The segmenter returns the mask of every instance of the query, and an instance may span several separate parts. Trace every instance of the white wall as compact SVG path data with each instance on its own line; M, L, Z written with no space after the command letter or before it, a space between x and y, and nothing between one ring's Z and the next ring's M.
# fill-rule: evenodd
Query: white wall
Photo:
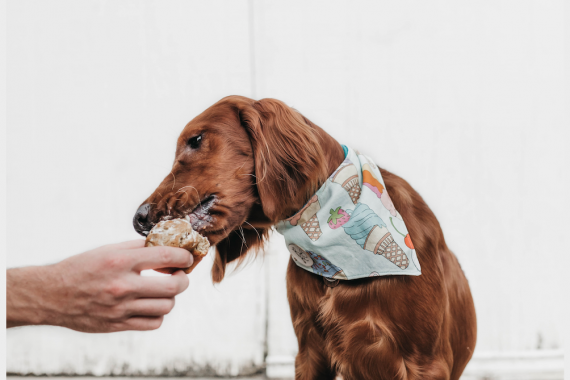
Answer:
M130 222L138 206L170 171L177 136L187 121L223 96L233 93L250 94L250 75L246 2L125 2L26 1L8 3L8 204L8 266L50 263L103 244L138 238ZM209 278L210 261L201 264L191 276L190 290L178 297L176 307L159 331L144 333L131 332L109 335L89 335L49 327L18 329L8 331L8 371L44 373L70 372L104 374L125 372L200 369L210 365L219 373L237 373L241 367L262 366L265 331L265 277L260 261L215 288ZM63 226L73 232L64 236L52 233L52 226Z
M368 153L381 166L409 180L433 209L470 282L475 299L479 323L478 353L560 349L565 307L569 305L560 288L568 263L567 216L568 125L564 125L563 46L562 1L416 2L293 1L142 1L22 1L8 1L8 251L7 266L46 264L106 243L136 238L130 222L136 208L170 170L176 137L186 122L223 96L234 94L278 98L295 107L342 142ZM266 319L269 315L268 346L270 355L292 357L296 349L285 298L284 277L287 254L277 237L264 261L259 260L215 287L208 281L209 263L202 263L192 275L190 289L179 297L175 309L158 332L87 335L48 326L8 330L7 371L43 373L144 373L212 367L219 373L234 373L263 365ZM51 226L64 224L74 231L65 238L50 233ZM200 327L188 322L201 319Z

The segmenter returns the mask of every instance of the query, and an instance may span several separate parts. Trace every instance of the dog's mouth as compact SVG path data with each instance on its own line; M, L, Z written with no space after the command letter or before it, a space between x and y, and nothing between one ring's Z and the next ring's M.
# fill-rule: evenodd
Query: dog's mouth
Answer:
M214 220L214 218L210 213L211 208L214 206L217 201L217 197L214 195L209 195L200 201L190 212L186 214L183 218L189 221L195 231L201 231L211 225Z
M143 236L147 236L152 228L159 222L178 218L187 220L191 224L193 229L203 234L207 234L212 235L222 233L223 230L207 230L208 227L212 227L216 219L212 214L212 209L219 199L216 195L208 195L199 201L195 208L184 210L179 210L165 214L163 211L158 211L154 217L149 216L154 212L151 209L151 204L146 204L141 206L135 215L133 222L134 227L137 232ZM153 219L157 222L151 221Z

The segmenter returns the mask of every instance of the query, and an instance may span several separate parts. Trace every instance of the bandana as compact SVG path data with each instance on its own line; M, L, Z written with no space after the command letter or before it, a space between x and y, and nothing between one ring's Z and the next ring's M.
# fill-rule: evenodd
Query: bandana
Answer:
M343 162L304 206L301 210L291 217L277 223L276 230L284 236L288 248L296 265L310 272L332 280L349 280L367 277L391 275L421 275L421 268L403 218L395 208L386 190L385 184L378 168L371 159L343 145L346 157Z

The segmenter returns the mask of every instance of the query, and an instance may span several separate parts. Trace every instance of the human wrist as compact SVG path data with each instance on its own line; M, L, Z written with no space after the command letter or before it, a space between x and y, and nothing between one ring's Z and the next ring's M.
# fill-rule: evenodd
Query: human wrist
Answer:
M53 317L47 304L49 297L45 297L49 292L51 284L48 267L36 266L16 268L7 271L7 294L6 303L7 307L6 311L7 327L13 327L29 325L53 324L49 321Z

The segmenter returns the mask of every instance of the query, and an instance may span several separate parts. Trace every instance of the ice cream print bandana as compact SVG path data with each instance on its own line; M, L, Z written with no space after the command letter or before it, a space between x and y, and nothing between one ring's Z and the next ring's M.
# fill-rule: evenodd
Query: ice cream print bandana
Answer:
M302 209L290 218L279 222L276 226L277 231L283 235L293 259L298 266L308 271L332 280L349 280L367 277L391 275L421 275L421 269L413 245L402 216L395 208L386 190L385 184L378 168L370 159L343 145L345 152L345 160L327 180Z

